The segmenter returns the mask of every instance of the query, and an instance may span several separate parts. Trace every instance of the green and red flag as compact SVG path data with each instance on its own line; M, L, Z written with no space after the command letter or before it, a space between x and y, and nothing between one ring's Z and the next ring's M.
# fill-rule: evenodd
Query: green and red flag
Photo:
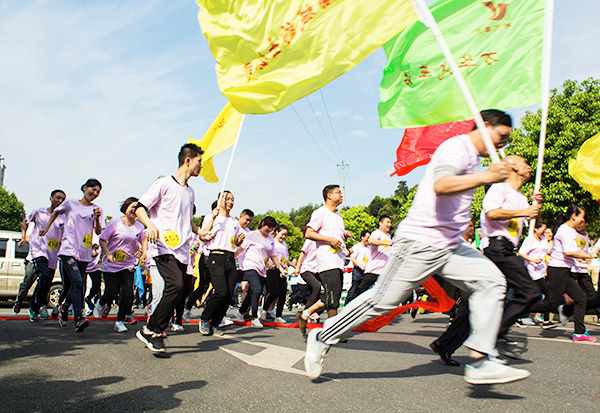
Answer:
M544 29L545 0L504 0L500 2L469 0L441 0L429 6L470 88L476 103L480 109L507 109L526 106L541 102L541 91L542 49ZM411 25L384 45L388 60L380 88L381 101L378 107L381 127L386 128L418 127L472 119L471 114L448 65L431 31L420 21Z

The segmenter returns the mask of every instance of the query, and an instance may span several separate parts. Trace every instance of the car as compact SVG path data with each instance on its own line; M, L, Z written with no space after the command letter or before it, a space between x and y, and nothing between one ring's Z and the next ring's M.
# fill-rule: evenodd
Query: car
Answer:
M22 247L17 246L22 237L21 232L7 231L0 231L0 299L5 299L14 300L18 293L19 287L23 279L25 272L25 260L29 251L29 246L26 242ZM56 270L50 290L50 299L48 307L53 308L56 304L62 290L62 282L58 271ZM28 295L29 298L33 293L34 288L30 288Z

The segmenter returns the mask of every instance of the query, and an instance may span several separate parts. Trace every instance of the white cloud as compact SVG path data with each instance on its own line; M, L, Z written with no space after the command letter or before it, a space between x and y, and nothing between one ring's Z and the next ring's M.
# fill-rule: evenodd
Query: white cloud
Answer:
M352 116L352 119L355 121L362 121L363 119L364 118L360 115L356 115Z
M369 134L369 133L362 129L351 130L350 134L354 137L362 139L368 136Z

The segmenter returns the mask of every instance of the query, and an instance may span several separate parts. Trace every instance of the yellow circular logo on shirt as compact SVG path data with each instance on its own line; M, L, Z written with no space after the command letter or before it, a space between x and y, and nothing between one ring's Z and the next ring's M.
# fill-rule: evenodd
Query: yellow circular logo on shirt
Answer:
M367 264L366 263L368 262L368 258L369 257L365 256L363 258L363 263Z
M514 237L518 236L519 226L519 222L517 218L511 218L507 223L507 230L509 234L513 237Z
M55 238L50 238L52 239L48 240L48 244L47 245L49 250L54 251L59 247L60 242Z
M285 266L287 262L287 261L285 257L281 257L281 262L282 266Z
M114 261L117 262L123 262L126 258L127 254L122 250L116 250L113 254Z
M388 245L383 245L384 250L385 249L388 248Z
M82 243L85 248L91 248L92 244L92 234L87 234L83 236Z
M167 230L163 235L163 240L166 245L170 247L174 248L178 246L180 242L180 238L178 234L174 231L170 230Z
M336 254L340 252L341 251L341 247L335 248L333 248L330 244L329 249L330 249L332 253Z
M580 238L582 239L577 238L578 242L579 245L581 249L585 249L585 248L587 244L586 239L584 238Z
M230 241L232 249L233 248L235 248L235 236L233 236Z
M265 257L264 262L265 266L268 265L268 260L270 259L266 258Z

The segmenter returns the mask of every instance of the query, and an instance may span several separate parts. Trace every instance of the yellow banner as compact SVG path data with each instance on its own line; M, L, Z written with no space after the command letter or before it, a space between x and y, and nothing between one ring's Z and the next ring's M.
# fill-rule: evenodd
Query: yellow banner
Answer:
M217 62L217 73L220 90L240 113L259 114L275 112L320 88L356 65L373 51L418 19L409 0L214 0L197 0L199 7L199 21L203 32L208 40L211 51Z
M579 150L576 159L569 160L569 165L568 170L570 175L585 189L591 193L594 199L600 200L600 133L585 141Z
M227 103L208 130L202 140L196 140L188 137L188 141L201 147L204 152L202 159L202 169L200 174L207 182L214 183L219 181L214 169L213 162L213 156L233 145L238 134L243 115L236 111L229 102Z

